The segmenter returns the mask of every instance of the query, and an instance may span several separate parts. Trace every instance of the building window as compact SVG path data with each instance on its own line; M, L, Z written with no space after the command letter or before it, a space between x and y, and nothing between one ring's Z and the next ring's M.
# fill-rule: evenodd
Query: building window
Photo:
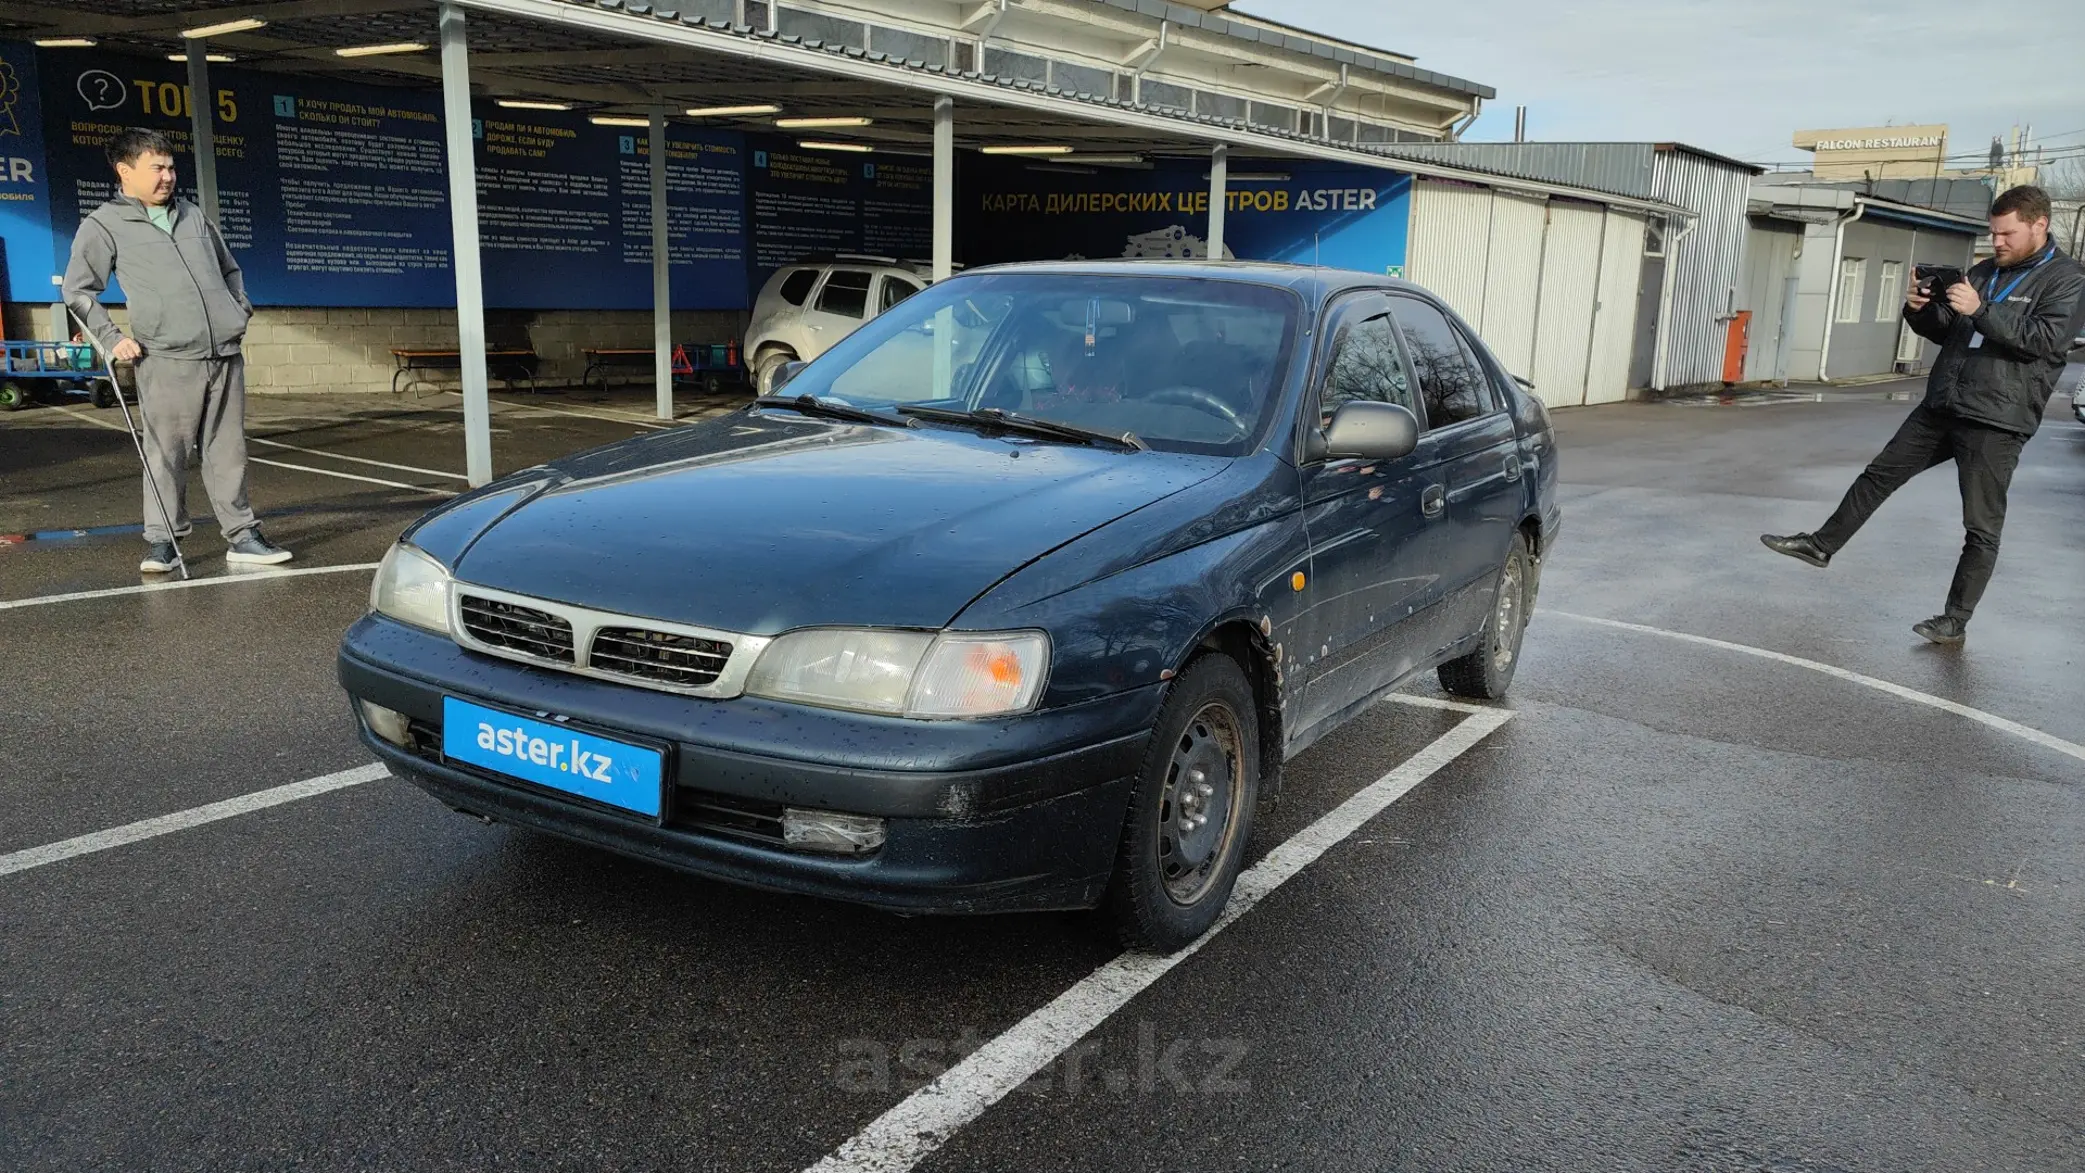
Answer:
M1357 140L1362 143L1388 143L1396 141L1394 128L1362 121L1358 126Z
M758 30L772 30L773 6L765 0L745 0L743 5L744 23L751 28Z
M1839 323L1857 323L1861 321L1862 300L1865 289L1865 258L1842 258L1836 295L1835 321Z
M1112 96L1114 84L1114 74L1109 70L1078 65L1058 61L1051 65L1051 83L1064 91L1076 94L1083 93L1104 97Z
M1192 109L1192 92L1185 87L1157 81L1147 78L1139 83L1138 101L1144 105L1186 111Z
M1048 75L1048 63L1044 58L988 47L983 54L983 71L987 74L1022 81L1046 83Z
M866 26L860 23L787 8L778 8L776 15L776 31L781 35L798 37L807 42L812 41L866 48Z
M1351 142L1355 140L1357 132L1357 124L1354 119L1332 116L1327 119L1327 137L1336 141Z
M919 61L929 66L946 68L949 63L949 42L944 38L927 36L907 31L879 26L870 26L870 42L867 48L894 58L907 61Z
M951 68L960 73L968 73L977 71L977 44L968 40L959 40L954 43Z
M733 0L686 0L681 9L682 15L701 18L713 24L728 25L739 23L738 4Z
M1248 120L1253 124L1293 132L1297 129L1297 110L1287 107L1258 102L1250 103Z
M1874 312L1874 320L1880 322L1896 317L1897 307L1896 303L1901 301L1904 293L1902 282L1902 264L1896 261L1886 261L1881 264L1880 278Z
M1195 110L1197 114L1243 122L1246 118L1248 104L1245 99L1211 92L1197 92L1195 96Z

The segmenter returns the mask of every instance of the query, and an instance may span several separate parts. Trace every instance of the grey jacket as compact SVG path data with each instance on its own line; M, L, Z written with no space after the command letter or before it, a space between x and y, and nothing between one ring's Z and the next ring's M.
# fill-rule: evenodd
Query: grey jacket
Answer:
M2048 260L2030 271L2027 264L1999 271L1994 260L1981 261L1964 275L1983 296L1992 291L1995 272L1997 291L2008 293L2001 304L1985 304L1974 319L1958 314L1940 298L1921 311L1903 313L1914 332L1943 346L1929 377L1925 406L1980 424L2030 437L2035 433L2085 313L2085 267L2052 246Z
M149 355L192 359L236 355L252 312L240 268L218 233L195 204L177 197L172 204L172 236L152 223L141 201L119 195L83 219L76 234L62 287L65 304L85 322L106 349L124 338L99 300L113 272L129 302L130 334Z

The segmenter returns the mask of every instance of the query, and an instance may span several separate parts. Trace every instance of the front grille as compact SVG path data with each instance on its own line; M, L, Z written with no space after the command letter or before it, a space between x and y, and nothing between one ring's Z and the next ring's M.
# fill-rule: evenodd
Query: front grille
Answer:
M677 790L673 806L673 824L696 830L730 835L780 845L784 840L782 826L783 804L691 789Z
M724 670L733 652L732 644L673 632L631 627L606 627L595 634L588 654L588 665L598 671L685 688L699 688L713 683Z
M568 620L552 613L504 601L463 594L459 602L462 624L472 638L485 645L536 658L569 664L575 662L573 628Z

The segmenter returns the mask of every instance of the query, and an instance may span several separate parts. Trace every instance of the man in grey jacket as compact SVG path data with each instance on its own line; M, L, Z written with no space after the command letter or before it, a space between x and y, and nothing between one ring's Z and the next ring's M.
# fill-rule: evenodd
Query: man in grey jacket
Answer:
M185 496L190 441L200 448L203 481L228 544L229 563L277 564L293 556L263 537L247 498L242 339L253 308L244 293L242 272L215 228L192 202L174 197L174 164L170 143L155 131L132 129L119 133L106 150L121 192L81 221L63 283L63 297L115 360L134 363L145 452L144 535L150 548L139 569L151 573L169 572L178 565L173 540L188 533ZM98 299L114 274L128 300L130 334L125 337ZM152 484L168 507L173 517L160 514Z
M1923 275L1906 290L1904 317L1912 330L1942 347L1928 380L1926 396L1847 492L1837 510L1815 534L1761 535L1768 548L1822 568L1893 492L1919 473L1950 461L1956 465L1966 538L1943 614L1914 625L1913 631L1936 644L1959 644L1996 565L2008 489L2023 446L2037 430L2071 344L2085 318L2085 270L2050 241L2051 200L2039 187L2013 187L1995 200L1989 216L1995 255L1942 290Z

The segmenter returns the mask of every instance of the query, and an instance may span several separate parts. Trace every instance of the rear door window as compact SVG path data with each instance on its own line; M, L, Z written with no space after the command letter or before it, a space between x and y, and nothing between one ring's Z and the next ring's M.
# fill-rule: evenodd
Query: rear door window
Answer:
M1401 296L1395 299L1396 313L1425 405L1429 430L1436 430L1481 417L1497 409L1489 384L1453 325L1435 306Z
M817 309L821 312L857 319L865 317L873 275L866 271L834 270L829 275L819 295Z
M885 312L919 291L921 287L900 277L886 276L879 302L878 313Z
M818 273L817 269L798 269L787 276L778 290L779 296L791 306L802 306L815 284Z

